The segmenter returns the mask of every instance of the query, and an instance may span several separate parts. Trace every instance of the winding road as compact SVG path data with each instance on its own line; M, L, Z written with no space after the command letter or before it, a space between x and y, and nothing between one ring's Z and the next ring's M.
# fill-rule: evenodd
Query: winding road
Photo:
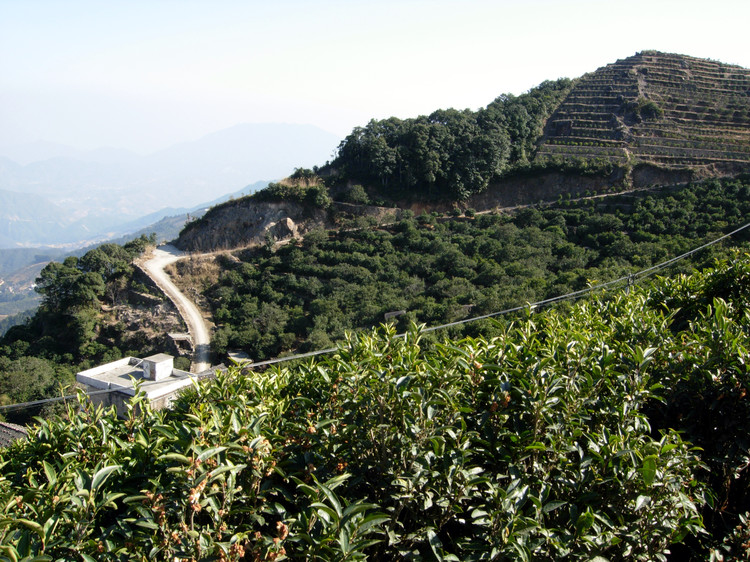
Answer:
M166 266L175 262L188 255L171 245L165 245L156 248L150 258L143 263L143 269L176 306L186 323L194 345L195 352L191 366L191 372L200 373L210 368L210 338L208 329L200 311L194 303L181 292L164 271Z

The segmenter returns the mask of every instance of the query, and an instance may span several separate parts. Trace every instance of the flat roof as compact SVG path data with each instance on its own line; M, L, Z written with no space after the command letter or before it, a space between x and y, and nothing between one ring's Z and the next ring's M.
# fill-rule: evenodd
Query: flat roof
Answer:
M189 385L193 379L190 373L173 368L170 376L158 381L144 379L141 360L136 358L128 357L123 359L84 371L77 373L76 380L98 390L107 390L112 389L130 396L135 395L134 382L141 382L141 390L150 399L155 399ZM164 356L171 359L171 356L164 354L158 354L147 359L154 361L154 357Z
M160 353L144 358L144 359L155 363L159 363L165 361L173 360L174 358L173 356L165 353Z

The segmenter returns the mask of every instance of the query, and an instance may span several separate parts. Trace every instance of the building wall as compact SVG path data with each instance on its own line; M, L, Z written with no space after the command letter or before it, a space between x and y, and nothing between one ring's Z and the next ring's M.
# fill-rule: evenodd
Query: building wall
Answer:
M123 418L127 417L128 405L133 396L117 391L107 393L90 395L89 397L93 405L100 405L106 409L114 405L116 409L118 417ZM158 410L169 407L182 389L179 389L175 391L151 400L150 405L153 410ZM100 390L87 385L86 392L94 392Z

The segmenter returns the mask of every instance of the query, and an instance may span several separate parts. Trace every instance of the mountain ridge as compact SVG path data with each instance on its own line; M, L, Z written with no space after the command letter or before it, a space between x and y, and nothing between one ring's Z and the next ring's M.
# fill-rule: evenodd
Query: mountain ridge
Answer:
M326 189L334 201L347 201L356 185L366 201L424 212L444 212L456 207L483 210L532 204L578 194L612 192L665 184L681 184L696 179L736 175L750 170L750 70L690 56L644 51L572 80L545 82L521 96L503 95L478 111L436 110L433 114L412 119L371 120L365 127L357 127L340 143L336 159L307 175ZM243 222L242 205L249 214L246 223L253 223L268 204L256 199L257 209L241 201L224 204L222 216L233 216L232 225L223 224L218 212L197 225L208 230L205 236L196 231L196 224L177 244L186 249L197 242L201 250L209 250L204 241L219 240L222 248L231 247L233 235L237 246L264 238L263 227L237 232L235 221ZM276 216L274 221L290 219L303 231L306 227L299 219L305 214L297 211L287 217Z

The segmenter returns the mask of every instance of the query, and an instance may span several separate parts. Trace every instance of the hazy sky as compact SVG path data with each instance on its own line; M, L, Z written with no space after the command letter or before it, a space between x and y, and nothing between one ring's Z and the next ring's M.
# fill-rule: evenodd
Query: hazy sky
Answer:
M0 146L43 139L82 148L121 147L144 153L240 123L279 122L312 124L342 136L371 118L410 117L449 107L478 109L503 93L520 94L546 79L577 76L645 49L682 53L750 67L750 45L747 38L750 0L586 0L566 1L544 0L340 0L0 0Z

